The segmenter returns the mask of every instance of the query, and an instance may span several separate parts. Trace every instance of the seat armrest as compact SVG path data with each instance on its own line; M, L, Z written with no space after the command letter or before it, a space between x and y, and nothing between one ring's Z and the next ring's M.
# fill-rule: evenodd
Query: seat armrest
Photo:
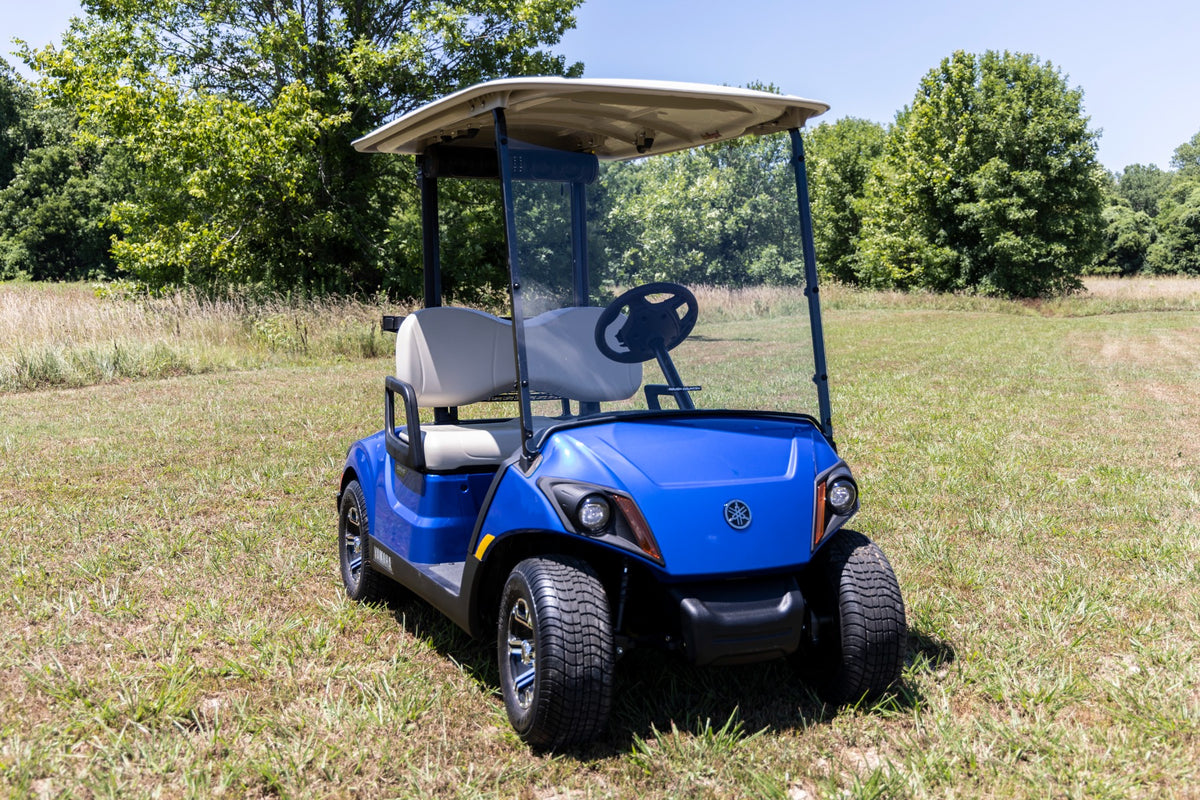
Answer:
M412 385L393 376L386 376L385 381L385 409L384 432L386 450L394 459L420 472L424 472L426 463L423 440L421 436L416 393ZM395 393L400 394L404 403L405 415L405 425L408 443L403 442L395 432Z

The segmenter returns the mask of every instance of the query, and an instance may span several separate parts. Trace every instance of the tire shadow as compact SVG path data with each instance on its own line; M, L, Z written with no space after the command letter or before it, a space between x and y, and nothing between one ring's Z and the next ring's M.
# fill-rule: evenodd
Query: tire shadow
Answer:
M627 754L638 742L672 730L695 734L710 726L713 731L732 721L747 735L760 731L785 732L827 723L852 709L823 703L812 687L803 681L794 665L785 658L745 665L696 667L673 654L651 649L631 650L617 662L614 677L613 702L607 734L592 743L561 751L558 755L586 760ZM388 605L397 624L438 651L502 704L494 641L473 639L424 601L411 595L393 600ZM929 633L909 627L904 679L881 697L855 705L857 713L878 714L910 711L924 703L924 696L911 678L921 673L934 673L957 658L953 645Z

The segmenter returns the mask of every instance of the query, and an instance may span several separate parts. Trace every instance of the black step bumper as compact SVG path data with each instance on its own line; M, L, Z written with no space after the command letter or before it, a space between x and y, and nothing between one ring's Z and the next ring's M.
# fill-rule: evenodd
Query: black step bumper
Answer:
M796 651L805 635L806 603L795 579L789 576L741 581L685 585L671 588L671 593L679 604L681 631L686 658L699 665L746 663L780 657Z

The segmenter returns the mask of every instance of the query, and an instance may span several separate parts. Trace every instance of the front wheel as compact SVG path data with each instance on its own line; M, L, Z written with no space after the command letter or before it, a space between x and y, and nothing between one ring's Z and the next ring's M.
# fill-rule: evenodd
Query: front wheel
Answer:
M804 671L817 686L823 698L834 705L842 705L876 697L892 686L899 677L906 651L907 631L904 605L897 579L881 549L867 537L854 531L843 530L819 553L812 566L814 572L812 603L819 623L813 646L800 654Z
M587 742L605 730L611 705L614 661L614 646L607 597L597 575L585 561L562 556L547 556L523 560L514 567L502 591L498 622L498 656L501 687L509 720L520 737L535 748L554 749Z
M372 566L371 539L365 495L357 480L348 483L343 492L339 512L338 542L340 571L347 596L352 600L365 603L377 603L387 601L389 593L389 580Z

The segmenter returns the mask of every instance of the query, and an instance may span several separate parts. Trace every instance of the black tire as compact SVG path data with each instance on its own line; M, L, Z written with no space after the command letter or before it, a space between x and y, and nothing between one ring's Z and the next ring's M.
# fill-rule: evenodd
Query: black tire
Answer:
M341 575L347 596L352 600L364 603L382 603L390 597L390 581L372 566L370 552L370 534L368 516L365 499L361 486L357 481L352 481L344 488L339 513L338 546Z
M509 720L520 737L534 748L551 750L586 743L606 729L612 700L614 646L608 600L598 576L586 562L570 557L554 555L523 560L513 568L502 591L497 628L498 660L502 692Z
M874 699L891 687L899 678L906 652L907 629L904 605L897 579L882 550L867 537L855 531L842 530L819 553L813 564L812 601L816 614L827 622L819 626L816 646L800 654L804 670L825 701L838 706L856 703L863 699Z

